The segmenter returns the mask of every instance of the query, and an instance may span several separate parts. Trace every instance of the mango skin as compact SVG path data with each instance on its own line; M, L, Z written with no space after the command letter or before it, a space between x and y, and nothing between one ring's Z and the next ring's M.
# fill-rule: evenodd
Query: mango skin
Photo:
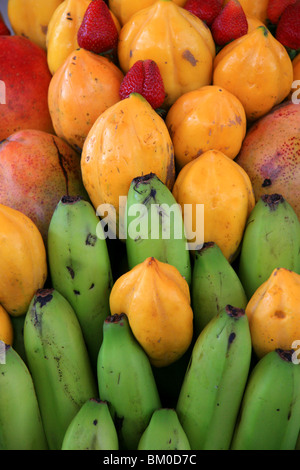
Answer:
M193 333L193 313L190 303L190 293L188 283L174 266L159 261L150 257L118 278L113 286L110 297L110 309L113 314L126 313L131 329L135 337L147 354L151 363L155 367L164 367L173 363L181 357L191 344Z
M250 128L247 133L236 161L246 172L250 179L253 187L256 201L258 201L263 194L272 194L277 193L282 195L291 205L300 219L300 105L289 101L285 101L255 123Z
M48 106L48 89L51 78L47 63L47 59L45 51L27 38L14 35L0 37L0 80L3 82L5 102L1 99L0 141L6 138L13 133L19 130L26 129L35 129L51 133L54 132Z
M54 135L40 131L30 129L16 132L0 143L0 203L20 211L29 217L37 226L45 242L47 238L48 228L54 210L61 197L67 194L72 195L81 195L88 198L82 182L80 167L80 157L66 142Z
M248 318L253 347L255 354L259 359L274 349L279 348L286 350L292 349L297 347L293 345L294 341L299 341L300 337L300 275L284 268L275 268L268 280L263 283L255 292L247 304L245 311Z

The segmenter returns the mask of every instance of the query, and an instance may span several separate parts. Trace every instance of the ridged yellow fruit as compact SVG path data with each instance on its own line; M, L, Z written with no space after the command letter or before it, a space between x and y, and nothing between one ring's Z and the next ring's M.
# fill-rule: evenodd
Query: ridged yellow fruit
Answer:
M255 292L249 301L246 308L246 313L248 317L254 351L259 359L269 352L277 348L285 350L290 349L298 349L300 346L300 275L295 272L282 268L275 268L268 280L263 283Z
M234 161L218 150L209 150L185 165L177 176L173 189L173 195L182 208L186 232L188 241L194 243L194 239L201 240L201 231L205 232L203 242L215 242L220 248L225 257L231 262L236 258L248 217L255 204L253 189L249 178L245 171ZM204 221L197 217L197 204L204 205ZM187 212L190 207L191 211Z
M128 317L130 326L135 337L147 354L151 363L156 367L164 367L174 362L181 357L188 348L191 342L193 333L193 313L190 304L190 293L188 284L179 272L174 266L159 261L150 257L143 262L139 264L116 280L110 295L110 307L112 314L118 314L125 313Z
M156 0L108 0L108 5L110 9L116 16L121 25L123 25L137 12L154 4ZM186 0L173 0L175 4L176 4L182 7L186 2Z
M214 59L213 84L219 86L223 87L238 97L245 109L247 120L253 121L266 114L277 104L281 103L287 96L290 92L293 79L293 71L292 62L285 48L268 30L265 26L259 26L249 33L231 42L221 49Z
M247 124L245 111L242 104L237 97L223 88L218 86L208 85L193 91L188 92L179 97L169 110L166 117L166 123L170 133L174 147L175 160L178 168L181 168L187 163L196 158L208 150L218 150L222 152L230 158L234 159L237 155L240 149L246 133Z
M132 93L129 97L118 102L110 107L99 116L89 132L84 144L81 156L81 167L83 184L96 210L100 205L107 204L111 206L115 212L108 215L107 221L113 223L115 215L117 234L124 233L123 221L126 201L120 198L127 196L132 180L136 177L153 173L170 189L174 186L175 174L173 145L167 128L163 120L147 101L139 93Z
M0 303L7 312L13 316L19 316L26 313L33 296L38 289L43 287L47 277L47 270L46 251L42 236L34 223L27 216L20 212L0 203Z
M204 22L185 9L177 5L171 0L158 0L149 7L138 11L122 28L119 35L118 56L121 69L126 73L137 60L153 59L158 65L164 84L166 95L163 107L168 108L180 96L184 93L211 83L213 60L215 56L215 44L210 30Z

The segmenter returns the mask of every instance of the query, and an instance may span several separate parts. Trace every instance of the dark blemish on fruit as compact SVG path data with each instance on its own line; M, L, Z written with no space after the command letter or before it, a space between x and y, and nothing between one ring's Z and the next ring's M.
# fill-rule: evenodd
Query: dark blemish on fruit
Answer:
M68 271L69 272L72 279L74 279L75 275L75 273L73 269L71 268L73 267L68 266L66 267Z
M185 50L182 54L182 57L186 60L188 60L191 64L192 66L196 66L197 62L198 62L193 55L189 50Z
M97 240L97 236L90 233L87 236L85 243L86 245L91 246L95 246Z

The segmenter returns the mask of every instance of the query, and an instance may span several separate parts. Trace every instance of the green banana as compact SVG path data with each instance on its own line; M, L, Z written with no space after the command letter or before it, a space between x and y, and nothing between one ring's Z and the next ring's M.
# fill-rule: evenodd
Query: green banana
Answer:
M285 351L277 349L272 351L261 358L251 372L244 395L239 416L231 445L231 450L294 450L297 442L300 424L300 365L292 362L293 351Z
M195 343L177 402L176 409L179 419L188 438L192 450L229 450L231 439L250 368L252 352L251 336L247 317L243 309L238 309L228 305L207 324L198 337Z
M117 432L109 410L108 404L98 399L92 398L84 403L69 425L65 434L62 445L62 450L119 450L118 439Z
M106 241L103 235L103 230L98 218L91 204L80 197L64 196L59 202L53 214L49 225L48 236L48 250L49 270L53 287L63 295L70 303L78 318L85 339L92 364L96 370L97 357L102 340L103 322L109 314L109 296L112 284L112 277L111 268Z
M215 316L227 305L233 305L238 308L245 309L247 304L247 298L241 282L235 270L225 257L217 244L213 242L205 242L200 250L195 251L191 291L192 305L194 316L194 335L196 339L199 334L211 319Z
M43 423L50 450L57 450L61 448L64 435L69 424L82 405L87 399L98 396L96 377L93 374L86 346L77 316L68 301L55 289L41 289L35 294L31 302L25 318L24 329L24 343L28 366L32 376L40 408Z
M97 366L99 395L100 399L109 403L111 413L118 432L119 443L121 450L136 450L141 436L149 423L152 414L156 409L161 408L161 403L151 366L148 357L134 337L130 328L127 316L114 314L106 318L103 328L103 341L99 353Z
M160 408L162 409L155 410L146 429L142 435L138 445L138 450L191 450L188 439L179 421L176 411L170 408Z
M190 285L191 281L191 261L184 229L183 219L181 209L170 191L154 173L134 178L128 192L125 213L126 241L126 245L129 269L144 261L148 257L154 257L160 261L168 263L175 266Z
M274 269L280 267L288 269L300 274L300 222L293 208L283 196L278 194L264 195L258 200L247 221L241 247L238 270L238 274L247 295L249 300L259 286L268 279Z
M39 407L35 390L31 375L25 363L18 353L10 346L6 345L0 341L1 350L5 350L5 360L0 362L0 450L48 450L48 446L41 418Z

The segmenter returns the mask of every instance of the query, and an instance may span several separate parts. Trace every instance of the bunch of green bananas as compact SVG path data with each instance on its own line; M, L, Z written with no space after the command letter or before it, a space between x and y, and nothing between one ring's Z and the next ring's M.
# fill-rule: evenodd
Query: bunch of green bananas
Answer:
M258 360L254 358L248 321L245 310L248 300L257 287L280 265L300 273L300 225L291 207L279 194L261 198L249 218L242 243L238 266L235 270L214 242L208 242L192 254L187 250L183 222L180 226L181 237L175 238L175 224L183 216L176 210L173 195L154 174L133 179L128 195L126 210L127 228L135 214L131 209L135 203L143 206L139 221L147 221L147 237L126 238L126 253L129 269L151 256L175 266L189 284L194 315L194 339L184 359L159 371L153 366L132 333L126 314L114 315L109 311L109 298L113 280L111 262L105 237L99 237L99 219L90 203L79 197L63 197L59 202L51 220L48 239L48 259L52 286L36 292L25 317L14 325L24 330L24 341L12 347L0 343L5 353L5 363L0 363L0 449L127 450L288 450L296 449L300 430L300 365L293 361L294 351L275 350ZM155 216L159 226L155 226L156 239L151 239L151 217ZM175 382L177 386L168 396L165 389Z

